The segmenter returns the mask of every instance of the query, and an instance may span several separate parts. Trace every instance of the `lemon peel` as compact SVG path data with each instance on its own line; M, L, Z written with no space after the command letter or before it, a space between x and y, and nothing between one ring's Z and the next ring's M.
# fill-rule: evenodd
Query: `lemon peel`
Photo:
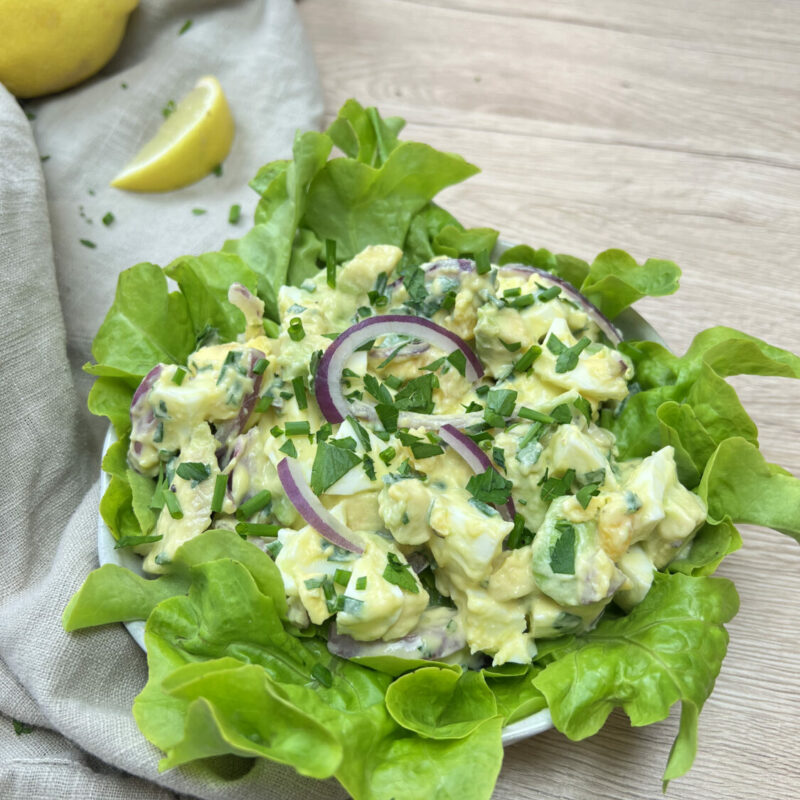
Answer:
M219 81L214 76L205 76L199 80L190 93L183 98L165 120L153 138L147 142L111 183L113 187L136 192L162 192L177 189L195 182L204 177L228 156L234 136L235 126L230 109Z
M129 14L137 7L137 0L12 0L1 0L0 5L0 80L12 94L20 98L29 98L61 91L81 82L97 72L112 58L123 38Z

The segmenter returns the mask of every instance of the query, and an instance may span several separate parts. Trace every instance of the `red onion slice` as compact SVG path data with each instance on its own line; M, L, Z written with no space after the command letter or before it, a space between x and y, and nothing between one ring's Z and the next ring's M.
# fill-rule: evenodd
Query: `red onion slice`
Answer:
M451 425L445 424L439 429L439 438L460 455L471 469L476 473L481 473L494 467L491 461L472 439ZM513 521L516 512L513 500L510 496L508 501L498 508L502 516L509 521Z
M344 396L341 383L341 378L345 365L356 350L369 341L390 334L400 334L425 341L447 353L457 349L466 356L465 378L474 383L485 373L477 356L460 337L445 328L422 317L410 315L388 314L366 319L352 326L337 337L328 348L319 362L315 382L315 393L318 404L327 421L337 423L355 411Z
M561 288L563 293L568 299L577 304L598 327L614 346L622 342L623 336L613 323L592 303L569 283L563 279L542 269L521 264L508 264L498 268L501 272L526 276L536 274Z
M348 551L358 554L364 553L364 548L355 543L356 534L327 510L311 489L304 476L299 462L288 457L278 463L277 472L286 495L306 522L324 538L333 544Z

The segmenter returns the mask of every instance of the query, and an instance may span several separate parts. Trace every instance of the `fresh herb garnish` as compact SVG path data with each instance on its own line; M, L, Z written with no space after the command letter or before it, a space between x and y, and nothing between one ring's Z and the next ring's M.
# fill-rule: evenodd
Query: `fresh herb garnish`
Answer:
M270 490L262 490L246 501L237 509L236 516L238 520L246 520L258 512L270 505L272 498Z
M287 421L285 424L285 436L291 436L306 435L310 434L310 422L303 420L298 421Z
M590 502L592 497L598 495L600 490L600 485L596 483L589 483L579 489L576 494L576 498L582 507L586 509Z
M115 221L115 217L113 213L109 211L102 218L102 223L107 227L111 225Z
M494 504L502 504L508 501L513 484L493 468L489 467L484 472L474 474L467 482L466 489L474 498L485 503Z
M520 373L527 372L542 352L542 348L537 345L533 345L514 363L513 367L514 371Z
M319 442L312 467L310 484L313 492L318 495L325 491L357 464L361 463L361 459L352 451L323 442Z
M127 535L122 537L114 544L114 550L137 546L143 544L160 541L163 537L162 535Z
M335 583L345 587L347 586L351 576L353 572L346 570L336 568L333 579Z
M302 321L299 317L293 317L289 323L287 331L290 338L291 339L296 342L301 341L305 336L305 332Z
M302 376L297 376L292 379L292 384L299 411L300 410L305 410L308 406L304 380Z
M183 367L178 366L175 371L172 377L171 382L179 386L181 385L187 373Z
M401 562L395 553L389 552L387 555L387 564L383 573L383 578L388 582L398 586L404 590L414 594L419 593L419 587L411 571L411 567L406 563Z
M488 392L486 396L486 406L484 410L484 418L489 425L493 427L504 427L505 423L505 418L513 414L518 393L514 390L502 389L493 389Z
M182 35L188 31L192 25L192 19L187 19L183 24L179 30L178 35Z
M575 574L575 556L576 534L574 526L565 520L558 520L555 524L556 531L560 534L551 551L550 558L550 566L553 573L560 574Z
M239 222L241 214L241 204L232 204L229 210L228 219L229 224L236 224Z
M357 578L355 586L356 590L362 591L366 589L367 583L367 576L361 576Z
M298 457L298 453L295 445L293 441L287 440L278 450L282 452L291 457L296 458Z
M228 475L220 473L215 477L215 485L211 505L211 511L214 513L220 513L222 510L222 506L224 501L227 485Z
M569 468L561 478L549 476L547 472L540 483L541 487L540 498L546 501L551 501L558 497L568 494L575 477L575 469Z
M176 471L177 475L185 480L191 481L196 484L205 480L211 475L211 468L208 464L197 462L182 462L178 467Z
M82 245L90 249L96 249L97 245L92 241L87 239L81 238L79 240Z
M242 522L238 522L235 527L236 532L242 537L255 536L271 537L276 536L281 526L274 524Z

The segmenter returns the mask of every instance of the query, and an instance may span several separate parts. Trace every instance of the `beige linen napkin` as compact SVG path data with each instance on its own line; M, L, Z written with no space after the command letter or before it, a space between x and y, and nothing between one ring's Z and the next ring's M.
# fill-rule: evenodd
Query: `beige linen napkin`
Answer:
M0 430L0 532L0 798L163 800L178 792L204 798L307 798L343 796L335 784L310 781L263 760L243 775L226 778L222 762L158 774L159 753L139 734L131 714L131 703L146 681L145 657L121 625L66 635L59 619L66 602L95 565L100 435L104 429L84 411L89 382L78 369L90 356L90 341L111 302L118 272L142 259L164 264L177 255L219 248L224 239L241 233L226 221L230 204L241 203L245 217L258 199L245 184L263 162L289 155L294 129L318 126L321 115L320 89L309 49L291 0L144 1L132 17L122 50L97 78L64 94L25 104L30 121L15 100L0 86L0 329L2 333L0 403L5 418ZM217 75L228 97L237 123L236 139L220 178L212 175L192 187L164 195L130 195L108 188L109 180L158 126L162 106L184 95L203 74ZM100 220L110 210L116 221L106 228ZM191 27L181 36L178 30L191 18ZM192 208L205 208L203 216L192 215Z

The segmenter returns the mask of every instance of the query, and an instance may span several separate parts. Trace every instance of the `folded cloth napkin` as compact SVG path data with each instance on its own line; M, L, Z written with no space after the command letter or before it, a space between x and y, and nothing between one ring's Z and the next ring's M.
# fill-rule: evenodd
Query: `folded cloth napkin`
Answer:
M177 255L214 249L239 232L227 222L229 205L239 203L247 215L257 199L245 184L263 162L289 154L294 130L319 125L322 98L310 50L291 0L143 1L130 20L123 47L102 74L69 92L25 104L26 113L0 85L0 329L3 339L0 397L7 422L0 427L3 547L0 562L0 798L161 799L178 793L205 798L304 798L344 796L334 784L310 781L283 767L263 761L231 775L229 760L212 759L201 765L158 774L159 752L137 732L130 705L146 681L146 658L121 625L66 635L59 620L65 604L96 565L99 445L104 426L84 411L89 384L79 367L90 358L90 341L111 303L118 272L141 260L164 264ZM162 195L132 195L108 188L108 182L158 126L163 105L184 95L206 73L219 77L237 123L236 139L221 176L211 175L192 187ZM116 221L105 227L100 220L110 210ZM192 26L178 35L188 18Z

